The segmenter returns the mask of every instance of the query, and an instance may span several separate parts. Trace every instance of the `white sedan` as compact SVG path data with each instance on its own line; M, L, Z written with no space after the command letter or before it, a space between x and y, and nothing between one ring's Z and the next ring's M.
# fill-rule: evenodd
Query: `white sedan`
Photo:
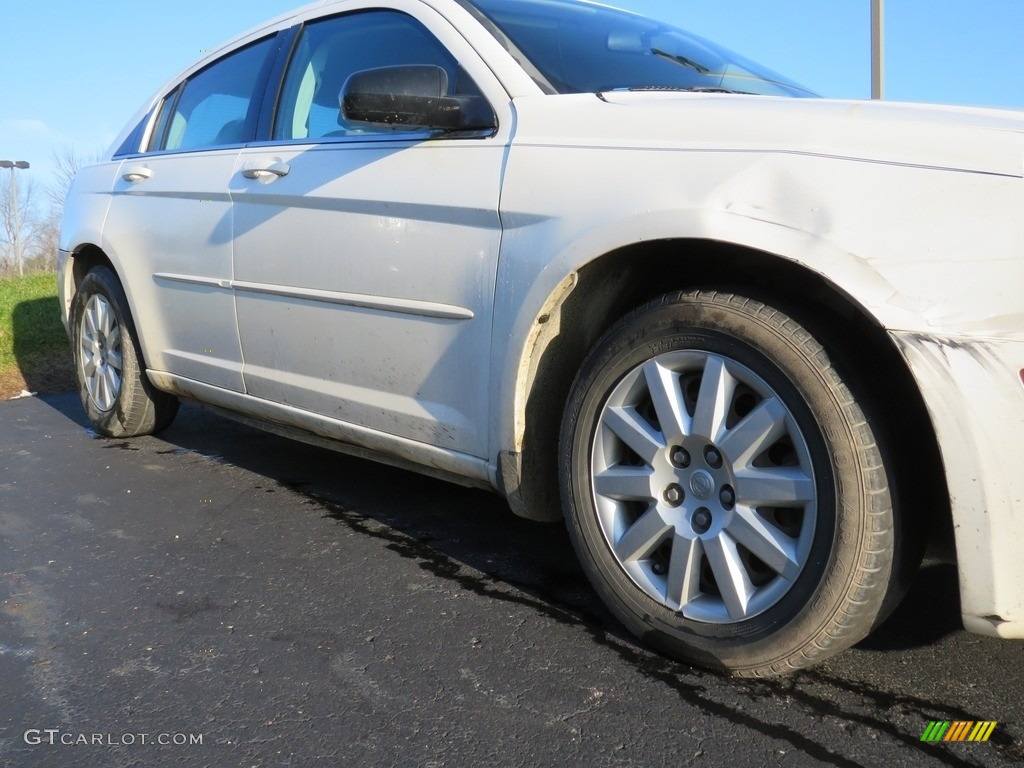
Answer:
M1024 115L1012 112L825 100L701 38L651 19L577 0L325 0L268 23L222 47L161 89L129 124L102 161L79 172L64 211L58 281L85 407L97 431L114 438L154 433L170 425L182 396L280 432L500 492L523 517L565 521L594 589L632 632L672 656L739 675L774 675L807 666L863 639L898 602L917 568L928 533L953 526L965 627L984 634L1024 639L1024 301Z

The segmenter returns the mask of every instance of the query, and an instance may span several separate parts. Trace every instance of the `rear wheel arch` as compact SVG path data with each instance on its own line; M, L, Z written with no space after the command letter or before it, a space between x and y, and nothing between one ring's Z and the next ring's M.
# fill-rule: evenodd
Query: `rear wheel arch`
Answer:
M130 314L133 319L138 318L139 314L136 310L131 289L124 277L121 270L102 248L94 244L89 243L78 247L73 251L69 267L70 291L66 294L70 319L70 306L73 302L81 284L87 275L97 267L102 266L108 268L116 278L124 291ZM143 364L148 367L148 356L146 352L146 343L144 338L137 339L141 349Z
M97 246L92 244L86 244L75 249L72 255L71 274L75 293L87 274L96 266L103 265L112 270L120 281L121 277L116 268L105 252Z
M130 302L122 280L107 257L99 249L93 248L75 253L76 259L71 268L75 289L70 299L69 331L83 406L97 431L108 437L128 437L158 432L169 426L178 411L178 399L172 395L158 390L147 380L145 362Z

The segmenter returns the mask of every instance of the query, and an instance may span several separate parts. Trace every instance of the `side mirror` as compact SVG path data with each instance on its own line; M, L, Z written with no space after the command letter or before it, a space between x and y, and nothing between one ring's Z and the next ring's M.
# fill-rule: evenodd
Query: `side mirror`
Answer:
M449 131L493 130L497 127L495 115L486 100L480 96L466 95L448 95L448 76L444 69L430 65L380 67L355 73L346 80L339 97L341 112L345 120L378 126L433 129Z

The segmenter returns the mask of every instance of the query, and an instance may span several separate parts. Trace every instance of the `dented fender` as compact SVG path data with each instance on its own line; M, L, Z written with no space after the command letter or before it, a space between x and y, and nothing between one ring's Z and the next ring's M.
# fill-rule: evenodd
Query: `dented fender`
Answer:
M1024 443L1024 389L1019 372L1024 366L1024 342L995 339L928 335L919 333L895 332L891 334L918 383L934 427L944 463L952 512L964 626L971 631L992 636L1024 639L1024 560L1020 556L1020 544L1024 539L1024 474L1020 472L1021 448Z

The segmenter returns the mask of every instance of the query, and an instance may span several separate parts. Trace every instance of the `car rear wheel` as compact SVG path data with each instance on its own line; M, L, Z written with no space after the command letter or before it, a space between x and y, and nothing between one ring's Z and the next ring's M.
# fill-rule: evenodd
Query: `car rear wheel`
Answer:
M778 674L801 668L851 645L866 635L882 612L892 573L894 519L885 460L862 406L815 336L779 309L737 294L696 291L662 297L624 318L595 347L574 383L563 423L560 475L565 513L573 542L591 582L618 617L639 637L678 658L743 676Z
M146 378L141 353L123 288L114 273L106 266L98 266L89 272L82 281L74 299L71 312L76 370L82 401L92 425L100 433L109 437L128 437L156 433L169 426L178 411L178 400L173 396L156 390Z

